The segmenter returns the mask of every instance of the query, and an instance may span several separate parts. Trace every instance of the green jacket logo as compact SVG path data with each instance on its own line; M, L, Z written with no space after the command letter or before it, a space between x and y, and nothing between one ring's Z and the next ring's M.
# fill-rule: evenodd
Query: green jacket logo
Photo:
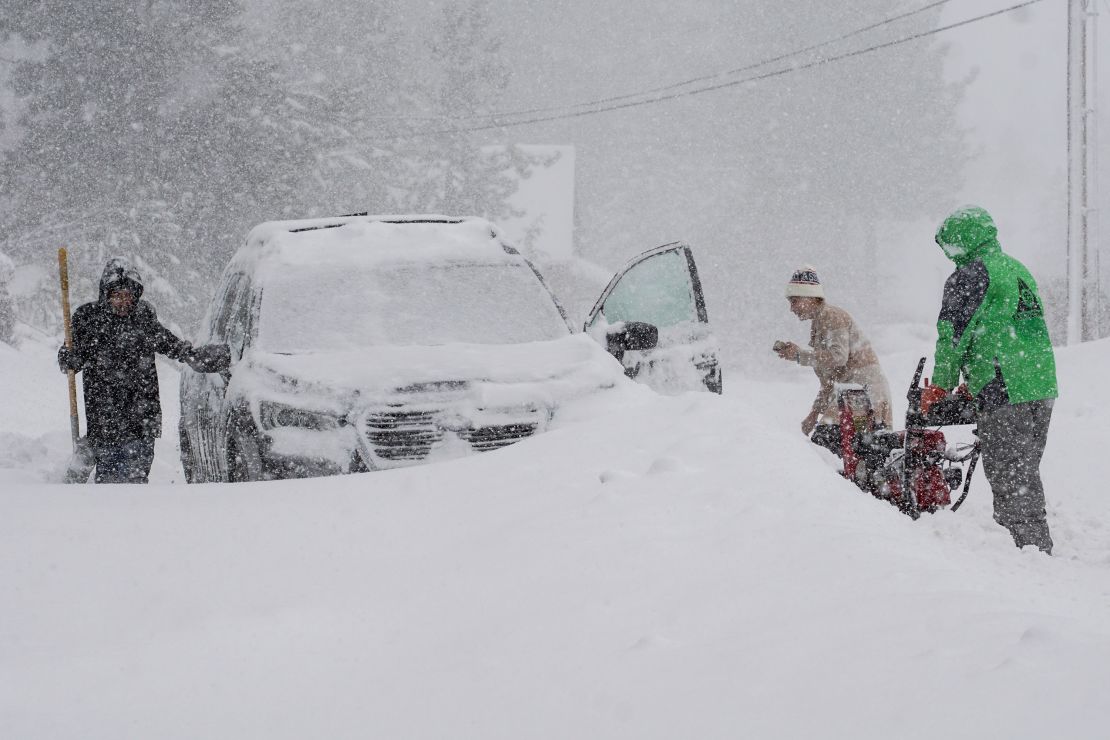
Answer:
M1035 318L1043 318L1043 309L1039 300L1035 293L1024 281L1019 279L1018 281L1019 297L1018 305L1014 314L1014 320L1020 320Z

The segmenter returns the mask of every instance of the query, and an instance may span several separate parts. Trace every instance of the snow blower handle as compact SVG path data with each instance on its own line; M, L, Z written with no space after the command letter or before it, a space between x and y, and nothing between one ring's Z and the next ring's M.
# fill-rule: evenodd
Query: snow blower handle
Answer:
M926 357L921 357L919 361L906 397L908 402L906 413L906 428L917 427L924 426L924 419L921 410L921 401L922 391L920 384L926 362Z
M926 357L920 357L910 388L910 392L919 388L920 383L926 362Z
M58 257L65 347L72 352L73 346L72 328L70 310L67 251L64 247L58 249ZM73 446L76 452L80 433L76 388L76 374L73 369L67 370L69 396L71 431Z
M970 488L971 480L976 468L977 463L981 453L981 445L979 441L976 441L970 460L968 471L964 483L964 487L962 493L956 502L952 505L950 510L954 512L958 510L963 503L967 496Z

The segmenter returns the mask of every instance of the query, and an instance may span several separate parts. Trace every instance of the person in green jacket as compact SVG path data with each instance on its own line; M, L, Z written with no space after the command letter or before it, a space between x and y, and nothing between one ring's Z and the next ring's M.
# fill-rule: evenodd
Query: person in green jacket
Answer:
M983 208L968 206L953 212L936 231L936 242L957 267L945 284L939 320L932 385L923 392L923 410L959 384L962 375L978 406L978 425L984 468L994 496L994 519L1009 530L1017 546L1034 545L1050 555L1053 545L1046 518L1045 497L1039 470L1054 402L1058 394L1054 355L1036 282L1024 265L1002 251L993 219Z

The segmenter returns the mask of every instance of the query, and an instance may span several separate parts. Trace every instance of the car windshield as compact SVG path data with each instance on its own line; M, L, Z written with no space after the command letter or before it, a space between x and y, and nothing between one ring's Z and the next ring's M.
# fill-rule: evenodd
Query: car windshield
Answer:
M258 346L265 351L283 353L347 350L375 346L437 345L455 343L504 344L549 340L568 335L569 330L549 294L526 264L496 264L398 265L328 265L299 266L282 274L267 276L261 297Z

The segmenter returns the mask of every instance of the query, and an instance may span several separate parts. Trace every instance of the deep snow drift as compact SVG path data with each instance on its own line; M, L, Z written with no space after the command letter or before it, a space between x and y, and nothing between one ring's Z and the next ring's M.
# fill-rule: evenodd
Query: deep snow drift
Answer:
M1056 557L1013 549L1008 534L991 521L988 485L978 472L966 506L913 522L836 477L824 452L805 442L797 428L817 383L804 369L787 367L778 383L748 382L726 372L724 398L704 393L665 398L633 385L566 409L551 431L502 450L443 464L337 478L255 484L184 486L173 455L174 372L162 365L167 438L160 441L152 486L43 486L68 448L64 383L48 343L27 335L19 352L0 344L0 377L8 391L0 425L0 585L7 598L0 626L0 725L13 738L382 737L563 738L790 737L1097 738L1110 724L1110 497L1106 497L1109 390L1099 381L1110 360L1110 341L1059 351L1061 387L1044 468ZM928 340L923 330L896 345L876 335L876 346L906 350L882 358L897 397Z

